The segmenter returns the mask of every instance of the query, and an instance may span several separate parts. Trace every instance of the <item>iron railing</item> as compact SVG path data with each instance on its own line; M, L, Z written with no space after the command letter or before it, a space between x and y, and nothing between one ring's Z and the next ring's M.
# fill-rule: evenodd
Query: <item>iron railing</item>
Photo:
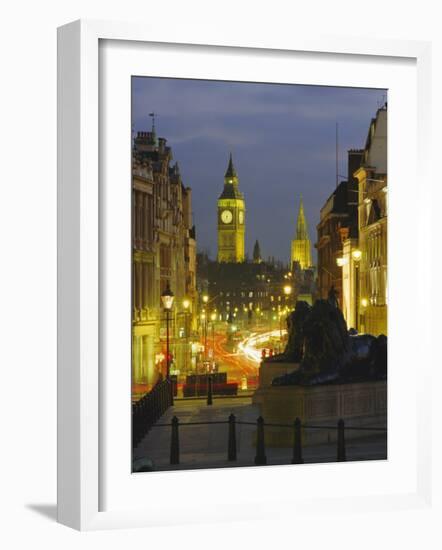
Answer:
M347 460L345 431L370 431L374 433L387 433L387 428L379 427L353 426L346 426L343 419L339 419L336 425L316 425L302 424L300 418L296 418L292 424L265 423L262 416L258 417L256 422L238 421L234 414L230 414L227 420L215 421L180 422L177 416L173 417L171 423L158 423L151 427L171 427L170 456L170 465L180 465L180 427L222 424L228 424L227 451L227 461L232 462L237 461L237 448L236 425L248 425L256 427L256 444L254 461L255 465L267 465L267 460L265 442L265 428L284 428L293 430L293 440L291 464L302 464L304 460L303 455L302 434L303 430L337 430L336 445L336 460L340 462Z
M169 407L173 405L173 381L166 379L157 383L150 392L143 396L142 398L132 405L132 430L133 446L136 447L143 438Z

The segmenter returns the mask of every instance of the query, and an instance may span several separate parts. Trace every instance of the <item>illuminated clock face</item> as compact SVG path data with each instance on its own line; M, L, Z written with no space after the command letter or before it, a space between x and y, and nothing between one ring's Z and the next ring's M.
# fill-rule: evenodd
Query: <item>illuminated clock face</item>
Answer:
M228 224L232 222L233 219L233 215L231 211L229 210L224 210L221 214L221 219L224 224Z
M242 224L244 223L244 213L245 212L241 211L239 213L239 223Z

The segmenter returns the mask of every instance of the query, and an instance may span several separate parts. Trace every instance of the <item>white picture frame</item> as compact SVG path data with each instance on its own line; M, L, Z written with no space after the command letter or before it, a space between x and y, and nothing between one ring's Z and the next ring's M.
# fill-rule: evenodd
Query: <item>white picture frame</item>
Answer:
M109 447L103 440L103 418L109 411L102 403L109 399L102 386L102 355L100 347L103 320L101 306L107 290L102 285L103 269L102 232L107 227L100 222L102 203L100 187L100 112L104 108L100 103L100 42L105 41L123 41L127 44L167 44L185 48L198 45L229 49L229 55L245 55L249 52L270 52L281 57L283 63L286 52L302 52L320 56L364 56L382 59L411 59L416 65L417 97L417 149L412 139L419 177L423 184L419 189L420 196L430 202L431 185L429 171L431 105L428 85L431 74L431 44L424 42L377 40L349 37L282 37L269 43L265 37L241 38L224 33L218 37L207 38L203 34L188 36L186 30L169 36L135 24L93 21L78 21L60 28L58 35L58 444L58 522L82 530L221 520L259 518L263 514L273 515L269 505L265 512L266 494L273 504L278 500L278 491L270 492L277 471L269 467L258 472L264 481L261 498L255 494L247 509L242 501L228 512L217 507L210 509L202 502L198 513L186 514L157 502L157 506L129 506L127 501L104 510L101 486L112 466L103 466ZM345 513L356 508L365 511L428 506L431 500L431 435L427 421L431 416L431 403L425 390L430 385L431 353L429 343L432 332L427 332L418 344L420 350L427 350L415 388L417 404L412 410L416 455L413 464L416 476L412 491L407 487L396 491L352 496L351 490L336 497L335 509ZM312 498L293 498L281 493L280 501L306 513L330 506L331 487L327 498L312 492ZM415 276L427 290L433 286L429 245L420 249ZM228 472L239 483L253 483L254 469L250 467L246 475L235 468ZM225 474L218 471L202 471L197 473L201 483L214 482L217 475L223 481ZM428 311L428 301L417 291L413 308ZM429 221L423 200L416 214L424 228ZM187 476L195 483L195 471L160 475L174 476L174 482ZM154 494L158 490L159 473L151 488ZM349 477L360 474L348 464ZM122 422L125 433L129 434L130 426Z

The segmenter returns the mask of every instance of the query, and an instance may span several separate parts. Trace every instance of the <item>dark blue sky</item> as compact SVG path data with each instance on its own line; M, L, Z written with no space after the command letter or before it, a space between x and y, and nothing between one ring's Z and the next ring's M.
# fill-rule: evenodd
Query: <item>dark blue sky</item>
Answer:
M193 189L193 210L199 249L208 249L212 257L216 256L217 199L223 188L223 178L231 150L246 203L246 250L251 257L254 242L258 238L264 258L272 256L287 262L290 256L290 242L294 234L300 193L303 197L312 245L315 241L320 209L335 187L335 127L339 122L339 174L347 173L346 149L364 147L370 121L386 97L386 90L379 90L275 84L264 84L138 77L132 80L132 111L134 131L149 130L151 126L150 112L155 111L157 134L167 140L180 167L184 183Z

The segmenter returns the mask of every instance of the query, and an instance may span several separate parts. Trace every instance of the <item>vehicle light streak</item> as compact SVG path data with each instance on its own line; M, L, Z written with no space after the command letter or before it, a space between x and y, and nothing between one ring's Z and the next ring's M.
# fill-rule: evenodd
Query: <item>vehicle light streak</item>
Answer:
M264 344L272 338L278 338L279 340L281 334L280 330L275 330L271 331L257 334L253 333L248 337L238 344L238 348L239 352L245 355L249 359L256 363L260 363L262 358L262 344ZM281 331L283 336L288 332L285 329Z

